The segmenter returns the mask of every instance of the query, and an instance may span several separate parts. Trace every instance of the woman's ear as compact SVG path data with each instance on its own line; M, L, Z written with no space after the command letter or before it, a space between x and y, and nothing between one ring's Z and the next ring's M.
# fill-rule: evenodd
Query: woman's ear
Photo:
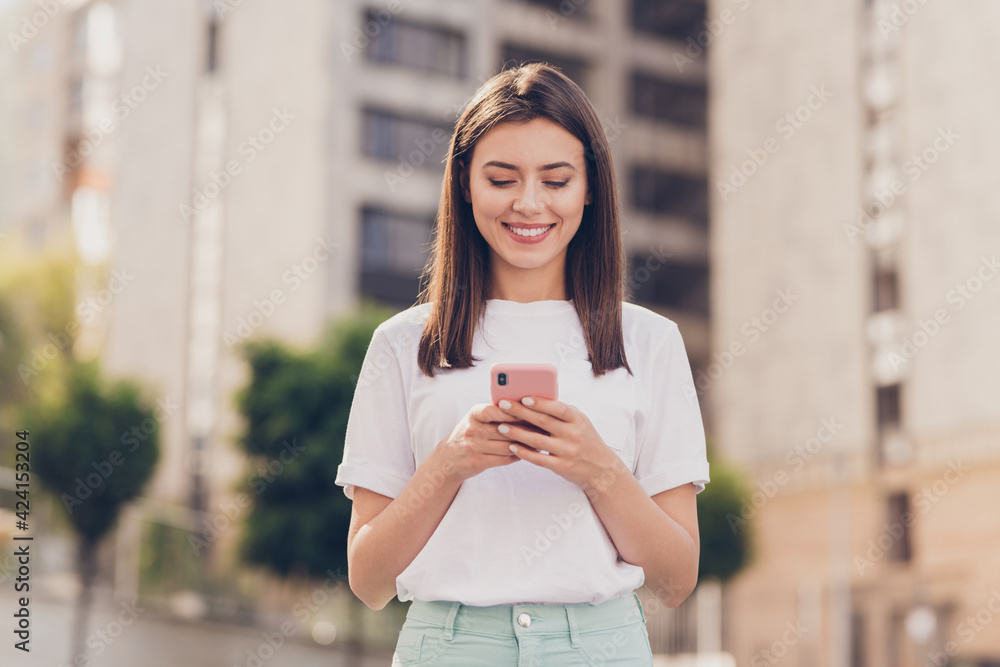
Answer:
M588 182L587 186L585 198L585 205L590 205L592 202L592 191Z

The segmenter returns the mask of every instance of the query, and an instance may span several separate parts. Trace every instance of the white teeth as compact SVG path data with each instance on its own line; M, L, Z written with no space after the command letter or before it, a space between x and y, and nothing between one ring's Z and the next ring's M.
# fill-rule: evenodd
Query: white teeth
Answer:
M551 225L541 228L537 228L526 230L510 226L506 226L516 234L525 237L532 237L537 236L546 232L555 225Z

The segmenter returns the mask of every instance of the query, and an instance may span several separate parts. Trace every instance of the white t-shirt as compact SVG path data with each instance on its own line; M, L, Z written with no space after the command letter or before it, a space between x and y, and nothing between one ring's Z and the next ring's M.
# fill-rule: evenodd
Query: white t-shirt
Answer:
M489 369L494 362L544 362L558 366L558 400L579 408L590 420L605 443L616 452L650 496L692 482L699 493L709 480L704 430L685 347L675 322L640 306L623 302L624 349L634 376L622 367L594 379L580 321L572 301L548 300L525 303L488 299L482 327L477 328L472 351L476 366L465 369L437 369L434 379L423 374L417 363L417 349L431 305L421 304L395 315L377 327L363 363L348 422L344 455L335 481L352 500L355 484L395 499L430 452L445 439L474 404L491 403ZM489 469L463 482L451 506L426 544L396 581L398 600L444 600L479 606L502 604L596 604L630 594L645 582L642 568L622 561L608 533L582 488L527 460Z

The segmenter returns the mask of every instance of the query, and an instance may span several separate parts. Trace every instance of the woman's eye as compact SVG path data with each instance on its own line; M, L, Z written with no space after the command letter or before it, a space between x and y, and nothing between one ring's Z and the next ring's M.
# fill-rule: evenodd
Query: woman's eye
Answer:
M555 188L561 188L567 185L568 181L546 181L545 184ZM490 183L495 187L502 187L510 184L514 182L509 180L503 181L490 179Z

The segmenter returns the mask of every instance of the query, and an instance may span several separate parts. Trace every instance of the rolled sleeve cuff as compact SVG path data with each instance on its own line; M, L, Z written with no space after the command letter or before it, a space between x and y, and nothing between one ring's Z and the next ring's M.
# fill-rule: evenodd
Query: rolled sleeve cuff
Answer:
M335 484L344 487L344 494L353 501L354 486L360 486L391 498L398 496L409 481L390 473L355 463L347 463L339 466Z
M680 461L670 470L648 475L638 480L640 484L650 497L667 490L681 486L687 483L695 484L696 493L701 493L710 480L709 473L709 465L707 460Z

